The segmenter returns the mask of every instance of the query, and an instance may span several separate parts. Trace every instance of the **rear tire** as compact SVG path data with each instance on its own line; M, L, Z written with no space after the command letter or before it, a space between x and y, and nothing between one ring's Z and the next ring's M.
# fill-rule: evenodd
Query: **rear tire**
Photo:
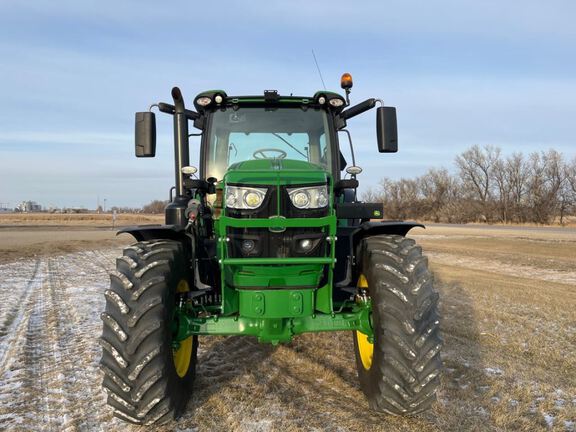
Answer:
M172 323L178 295L188 287L187 261L181 243L169 240L153 240L137 243L125 249L122 257L117 259L117 270L111 273L111 288L105 292L106 300L105 312L101 316L103 323L103 332L100 340L103 350L101 368L104 374L103 387L108 396L107 402L114 410L114 415L128 422L139 424L161 424L179 415L184 408L191 392L195 373L198 343L196 335L181 343L179 351L174 351L172 345Z
M374 334L373 345L363 333L354 332L356 363L360 385L367 398L372 409L395 415L413 415L428 409L435 400L442 366L440 355L442 342L439 335L438 294L433 288L433 278L428 268L427 259L422 256L421 248L415 244L414 240L395 235L380 235L364 239L360 248L361 274L358 286L365 288L372 303L372 322Z

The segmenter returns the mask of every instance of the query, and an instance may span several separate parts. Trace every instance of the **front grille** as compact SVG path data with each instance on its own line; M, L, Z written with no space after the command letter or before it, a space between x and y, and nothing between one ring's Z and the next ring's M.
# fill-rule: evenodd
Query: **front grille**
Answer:
M320 228L288 228L284 231L279 233L273 232L266 228L229 228L227 235L230 239L228 246L228 253L230 258L274 258L297 257L321 257L326 255L326 248L327 246L326 235ZM305 250L302 246L304 244L309 244L310 248Z

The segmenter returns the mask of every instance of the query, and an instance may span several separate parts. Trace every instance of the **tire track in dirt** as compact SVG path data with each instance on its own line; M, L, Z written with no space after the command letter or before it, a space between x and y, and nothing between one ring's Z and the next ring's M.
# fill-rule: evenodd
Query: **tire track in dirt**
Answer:
M0 328L0 377L9 369L13 351L25 332L29 316L27 311L30 307L30 299L39 284L39 270L41 266L41 260L35 259L31 274L25 283L19 283L18 278L11 278L8 282L3 281L0 291L2 298L2 325ZM12 273L15 269L8 270ZM14 280L14 285L10 282Z
M26 269L26 264L19 262L15 265L4 265L3 273L13 276L4 280L2 286L2 294L11 300L3 304L7 312L6 316L13 316L6 329L6 335L2 338L0 364L0 429L10 429L6 426L11 423L19 424L22 420L21 416L14 412L22 407L21 391L24 386L26 370L18 363L26 340L26 334L30 323L31 311L36 300L36 294L42 282L44 263L37 259L33 263L33 269L30 278L18 277L19 270Z
M25 419L42 424L44 429L57 431L76 430L80 428L85 411L75 403L73 398L77 397L78 393L73 392L68 383L77 379L70 363L76 360L74 355L69 349L70 335L62 331L62 326L67 317L60 303L61 292L55 277L54 261L50 257L43 266L45 271L41 287L34 294L34 299L26 334L25 346L20 358L25 374L22 384L22 413Z
M87 367L91 361L87 338L79 325L80 319L63 283L64 268L61 264L61 258L49 259L50 297L51 305L49 309L49 319L53 324L53 335L56 342L53 346L55 356L59 361L57 366L58 370L55 385L60 384L63 395L67 396L65 407L67 420L66 427L72 426L76 429L94 430L98 424L98 420L92 409L85 409L87 405L84 400L79 400L77 396L83 393L85 389L91 387L95 377L89 371L95 369ZM71 395L76 395L72 400Z
M37 430L50 431L101 430L112 417L105 408L105 398L100 389L101 377L97 365L100 354L97 338L101 330L99 314L103 306L103 292L108 284L107 270L118 251L114 249L107 253L95 254L90 251L48 258L37 262L33 276L27 282L25 291L26 300L19 303L13 327L7 330L10 338L3 341L2 347L5 351L2 372L0 376L0 430ZM7 286L5 290L18 292L23 289L22 282Z

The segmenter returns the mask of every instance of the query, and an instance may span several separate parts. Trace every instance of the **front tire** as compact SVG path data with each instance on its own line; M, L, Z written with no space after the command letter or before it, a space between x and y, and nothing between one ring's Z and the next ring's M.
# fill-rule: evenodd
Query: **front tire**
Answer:
M373 344L363 333L354 332L356 363L360 385L367 398L372 409L395 415L413 415L428 409L435 400L442 366L440 356L442 342L439 335L438 294L433 288L433 278L428 268L427 260L413 240L395 235L379 235L364 239L359 251L361 259L361 273L357 287L369 296L372 303L372 324L374 333Z
M191 337L180 343L177 351L172 346L174 313L180 298L188 289L187 259L180 242L168 240L154 240L137 243L125 249L122 257L117 259L117 270L111 273L111 288L105 292L106 308L101 317L103 321L103 332L100 340L103 350L101 368L104 373L103 387L108 396L107 402L114 410L114 415L128 422L139 424L161 424L179 415L184 408L191 392L195 371L198 345L197 337Z

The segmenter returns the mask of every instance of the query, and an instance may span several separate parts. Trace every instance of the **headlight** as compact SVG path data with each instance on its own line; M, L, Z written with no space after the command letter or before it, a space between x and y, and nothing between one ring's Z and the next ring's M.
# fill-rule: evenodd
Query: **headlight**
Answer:
M212 102L211 98L207 97L203 96L205 97L198 97L200 98L196 99L196 103L201 106L204 107L208 105Z
M322 208L327 206L329 201L327 187L325 186L316 186L312 187L290 188L289 187L288 192L293 205L299 209Z
M226 186L226 197L225 199L226 207L237 209L255 209L261 206L266 194L267 188L238 187L236 186Z
M337 108L343 106L345 101L339 98L333 98L329 100L330 105Z

